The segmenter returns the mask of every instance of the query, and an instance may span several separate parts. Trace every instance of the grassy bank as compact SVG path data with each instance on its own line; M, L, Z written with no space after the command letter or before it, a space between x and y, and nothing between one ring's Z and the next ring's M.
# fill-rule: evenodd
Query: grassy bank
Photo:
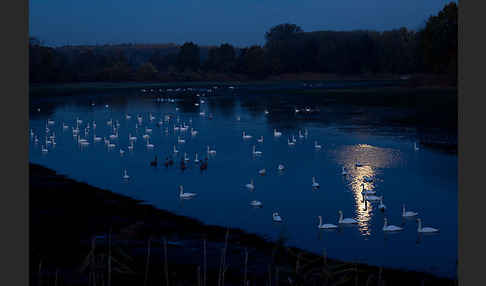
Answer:
M371 266L328 259L325 255L317 255L287 246L284 235L276 243L240 230L206 225L196 220L158 209L130 198L74 181L38 165L30 164L30 261L31 285L228 285L386 285L457 285L456 281L422 273L380 268Z

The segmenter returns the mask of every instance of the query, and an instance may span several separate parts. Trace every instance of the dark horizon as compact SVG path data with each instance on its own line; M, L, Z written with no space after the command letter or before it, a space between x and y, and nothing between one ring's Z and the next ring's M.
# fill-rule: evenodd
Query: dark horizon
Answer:
M351 0L343 3L308 0L303 3L293 3L288 0L280 1L277 6L269 0L259 4L254 1L227 4L218 0L208 3L204 3L198 0L190 0L190 4L181 2L173 3L149 2L137 6L124 0L110 3L94 3L90 1L61 3L48 0L41 3L30 1L29 18L29 35L40 39L45 45L55 47L65 46L119 44L174 44L179 45L191 41L202 46L213 46L228 43L236 47L244 47L264 44L264 33L273 26L284 23L292 23L301 27L304 32L370 30L379 32L404 27L410 30L417 30L423 27L428 17L439 12L446 3L458 1L444 0L423 1L418 0L389 3L381 0L365 1Z

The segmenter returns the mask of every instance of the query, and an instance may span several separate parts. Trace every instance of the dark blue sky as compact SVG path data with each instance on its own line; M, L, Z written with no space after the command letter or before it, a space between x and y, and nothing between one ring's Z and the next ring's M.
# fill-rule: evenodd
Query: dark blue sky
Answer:
M299 25L304 31L369 29L382 31L404 26L411 29L420 28L429 16L435 14L452 0L73 0L30 0L29 23L31 36L36 36L49 45L123 43L166 43L171 42L181 44L186 41L193 41L201 45L212 45L227 42L240 47L264 43L264 33L274 25L289 22Z

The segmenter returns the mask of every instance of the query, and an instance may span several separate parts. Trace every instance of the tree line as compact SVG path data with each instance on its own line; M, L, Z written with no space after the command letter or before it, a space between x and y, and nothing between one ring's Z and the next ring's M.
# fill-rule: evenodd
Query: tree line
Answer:
M50 82L117 81L154 81L194 79L203 79L210 74L223 74L231 78L240 75L250 79L264 79L269 76L292 73L326 73L343 75L404 74L423 73L449 75L452 79L457 77L457 26L457 4L451 1L436 15L429 17L424 28L416 31L403 28L380 32L364 30L348 31L327 31L305 32L298 25L287 23L275 26L265 33L265 44L241 48L226 44L205 49L192 42L187 42L178 47L166 48L157 47L150 50L131 52L122 46L103 48L97 46L52 48L42 45L38 39L30 37L29 48L29 74L31 83Z

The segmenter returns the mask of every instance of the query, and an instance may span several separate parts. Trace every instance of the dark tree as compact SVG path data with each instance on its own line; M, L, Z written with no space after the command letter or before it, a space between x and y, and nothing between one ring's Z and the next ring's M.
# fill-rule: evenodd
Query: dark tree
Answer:
M181 47L178 54L177 61L177 68L181 71L191 70L194 71L198 70L200 65L200 51L199 47L195 44L191 42L187 42L189 43L184 43Z
M149 81L156 80L158 72L157 70L152 63L148 62L143 64L138 68L136 75L137 79L143 81Z
M234 47L229 44L223 44L219 47L211 48L209 51L208 57L205 63L205 69L209 71L214 71L228 73L233 71L235 66L236 57L236 53Z
M457 36L458 30L458 8L456 3L452 2L447 5L435 16L431 16L428 20L422 36L423 44L423 55L424 65L427 71L438 73L450 73L454 75L457 74L457 54L458 40Z

